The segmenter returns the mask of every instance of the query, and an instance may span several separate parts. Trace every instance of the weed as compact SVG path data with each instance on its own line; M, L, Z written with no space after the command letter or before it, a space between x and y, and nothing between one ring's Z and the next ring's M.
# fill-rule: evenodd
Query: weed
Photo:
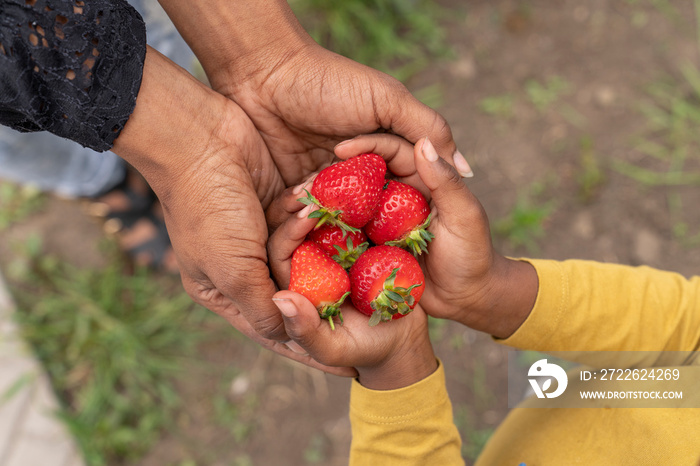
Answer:
M441 108L444 104L444 92L442 84L437 83L420 88L413 91L414 96L420 101L426 105L434 109Z
M42 208L46 197L36 188L29 186L21 186L8 182L0 182L0 231L4 230L12 224L21 220Z
M13 268L18 310L16 317L25 337L48 372L62 405L59 415L66 423L83 451L86 462L91 465L101 465L132 461L148 450L172 422L179 400L173 385L184 358L190 355L199 337L192 320L199 317L185 293L169 291L167 282L159 282L145 270L139 270L132 276L125 275L115 247L113 259L106 268L93 270L74 268L42 253L40 243L35 237L24 246L24 253L18 260L24 264Z
M473 411L468 406L459 406L455 409L454 416L454 422L461 434L463 440L462 451L462 456L473 462L477 459L488 440L495 430L491 428L479 429Z
M17 395L25 388L34 382L36 378L37 374L32 372L28 372L21 375L2 393L0 393L0 408L6 403L13 399Z
M511 94L504 94L500 95L492 96L482 99L479 103L479 107L482 112L492 116L504 118L509 118L513 116L514 99Z
M235 444L243 444L250 436L256 427L255 418L256 420L255 412L258 407L258 399L254 392L241 394L242 399L233 400L228 394L233 391L226 388L233 385L224 378L221 387L216 393L212 401L216 420L221 426L229 430Z
M452 55L446 41L446 32L437 22L444 16L442 8L436 3L426 0L349 0L342 2L331 2L320 0L295 0L291 5L313 38L322 45L340 54L393 75L403 81L424 68L432 56L446 57Z
M323 462L325 458L325 454L324 452L326 445L326 440L322 435L318 434L312 435L306 448L304 451L304 458L307 463L312 464L318 464Z
M462 349L466 343L465 338L464 340L464 335L460 333L454 335L450 338L449 343L450 348L456 351L458 351Z
M594 197L601 186L605 183L606 177L604 172L600 165L599 158L594 150L593 141L590 136L584 136L580 141L579 171L577 173L575 178L578 185L579 197L584 202L590 202Z
M534 79L528 80L525 84L525 90L530 102L541 113L545 111L564 94L568 92L571 86L566 80L558 76L549 77L543 84Z
M250 456L246 455L239 455L234 458L232 466L252 466L254 465L253 461Z
M536 240L544 236L544 224L554 210L555 206L555 201L540 202L536 201L544 187L541 183L534 183L528 190L518 195L516 202L508 215L494 222L493 229L495 234L506 239L512 248L523 246L531 253L536 253L539 248Z
M440 319L428 316L428 323L430 339L433 341L440 341L445 335L446 329L447 331L448 320L444 319Z
M635 147L641 157L633 162L621 160L614 160L611 165L616 171L634 180L649 189L664 187L674 232L677 238L687 246L692 246L700 240L700 232L694 234L686 219L685 207L687 200L681 193L685 186L700 186L700 136L697 132L697 128L700 123L700 72L693 66L687 63L681 70L684 80L667 79L656 82L648 87L649 101L641 105L640 109L647 121L646 128L636 140Z

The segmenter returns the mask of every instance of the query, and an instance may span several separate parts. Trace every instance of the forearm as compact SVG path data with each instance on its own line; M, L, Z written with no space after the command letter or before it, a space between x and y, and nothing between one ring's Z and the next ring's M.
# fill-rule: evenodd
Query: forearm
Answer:
M139 88L146 47L146 32L142 17L124 0L94 0L79 7L69 2L55 2L51 9L42 2L14 0L4 0L0 7L0 123L21 131L48 131L58 136L72 140L98 151L105 151L110 149L132 112Z
M174 178L189 175L208 153L214 153L222 148L225 143L217 138L225 124L225 115L229 115L233 103L202 85L188 73L153 49L149 47L146 55L141 86L137 97L135 109L114 144L113 151L130 163L146 177L159 195L167 191Z
M270 60L278 60L293 53L304 45L314 43L298 22L287 2L283 0L249 0L233 2L222 0L214 0L206 2L195 2L187 0L159 0L161 4L183 37L194 51L208 75L214 89L218 90L229 84L225 76L236 76L239 80L248 73L256 71L258 63L270 64Z
M700 276L689 280L675 273L656 270L646 267L635 267L574 260L561 262L540 260L532 260L539 277L539 291L533 311L520 328L503 343L524 349L550 351L692 351L700 348Z
M461 455L461 441L457 430L453 422L452 408L445 386L444 370L440 367L429 376L407 387L395 390L371 390L361 385L357 381L353 382L350 403L350 417L352 429L352 440L350 458L350 465L385 464L417 465L464 465Z

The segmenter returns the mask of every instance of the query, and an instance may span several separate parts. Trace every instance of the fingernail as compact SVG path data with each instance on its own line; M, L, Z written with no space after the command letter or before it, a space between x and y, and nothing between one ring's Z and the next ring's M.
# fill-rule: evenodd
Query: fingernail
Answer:
M347 140L346 140L339 143L335 146L335 148L339 147L348 143L354 139L355 138Z
M297 217L301 219L307 218L311 211L314 207L314 204L310 204L305 207L300 211L297 213Z
M273 301L277 306L282 314L286 317L291 318L297 316L297 309L294 303L290 299L280 298L272 298Z
M428 161L433 162L437 161L439 157L434 147L427 137L426 137L423 143L421 150L423 155Z
M310 190L309 186L313 181L317 175L317 173L315 173L304 181L304 182L297 186L293 189L293 193L296 195L300 194L304 189Z
M297 186L293 189L293 194L298 195L300 194L306 185L306 182L303 183Z
M299 344L294 341L290 341L285 343L286 346L292 351L298 354L303 355L308 355L308 352L302 348Z
M469 178L474 176L473 171L464 157L459 151L455 151L453 158L454 163L457 170L463 178Z

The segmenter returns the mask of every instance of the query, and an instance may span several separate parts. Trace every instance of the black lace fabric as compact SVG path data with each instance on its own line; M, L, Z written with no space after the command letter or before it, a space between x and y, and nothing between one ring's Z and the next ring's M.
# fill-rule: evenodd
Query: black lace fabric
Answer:
M0 0L0 123L20 131L28 132L45 130L98 151L109 150L133 111L141 82L146 49L145 25L139 14L123 0Z

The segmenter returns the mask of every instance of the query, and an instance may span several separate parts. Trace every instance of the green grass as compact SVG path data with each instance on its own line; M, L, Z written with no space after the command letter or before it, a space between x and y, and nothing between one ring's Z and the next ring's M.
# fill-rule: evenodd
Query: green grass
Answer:
M528 105L532 105L541 115L556 103L565 95L569 93L572 87L570 83L560 76L553 76L541 81L534 79L527 80L524 85L524 98ZM479 110L490 116L505 119L513 118L516 102L523 100L519 92L516 97L511 92L482 98L478 104ZM577 127L582 127L586 124L585 117L579 113L571 106L563 106L558 110L568 122Z
M327 441L323 435L317 433L312 435L307 446L304 451L304 459L307 464L322 464L326 458L326 454L325 453Z
M513 117L514 97L510 94L503 94L501 95L497 95L486 97L479 102L479 109L488 115L507 119Z
M687 64L681 68L682 79L674 78L666 78L654 83L648 87L649 99L640 106L640 110L646 119L646 127L635 140L634 147L639 156L633 161L616 159L612 161L612 167L618 172L634 180L646 189L662 189L666 199L672 223L672 230L681 243L691 247L700 243L700 225L691 225L687 211L694 208L693 204L688 202L689 198L683 194L686 188L700 186L700 133L697 129L700 125L700 73L693 65Z
M101 465L132 462L148 450L173 423L180 401L174 383L187 357L191 356L200 335L195 325L205 314L200 308L195 309L188 296L144 270L126 276L114 245L106 252L112 259L107 267L100 269L78 269L44 254L37 236L23 246L24 252L10 267L13 289L18 305L17 320L22 332L49 374L62 405L59 417L65 421L81 448L88 465Z
M43 207L45 201L45 197L38 189L28 186L21 186L8 182L0 181L0 231L38 211Z
M463 441L462 450L462 456L472 462L476 460L494 431L494 428L477 428L477 423L471 407L465 406L460 406L455 409L454 416L454 422L460 432Z
M525 83L525 91L529 101L540 113L544 112L552 105L570 90L571 86L569 82L559 76L552 76L542 82L533 79L529 80Z
M428 326L430 339L433 341L439 341L443 339L445 335L448 328L448 320L436 318L428 316Z
M544 225L547 220L554 210L556 205L553 200L540 200L545 188L544 183L534 183L527 189L519 194L513 207L507 215L493 222L493 231L495 235L505 239L513 249L520 247L525 247L529 253L533 254L539 251L538 241L545 233Z
M255 391L247 392L241 395L241 399L234 400L231 395L231 387L235 380L235 377L225 377L212 400L214 411L214 419L220 426L228 430L234 444L244 444L253 432L257 426L256 421L256 410L260 407L258 397Z
M580 144L579 166L575 178L578 188L578 194L580 199L585 203L591 202L595 197L601 187L605 184L607 177L599 155L595 151L593 139L589 136L585 136L580 139Z
M446 39L446 32L439 21L446 16L444 10L436 3L429 0L348 0L341 2L332 2L321 0L296 0L290 3L298 17L315 40L325 47L359 62L391 74L400 80L404 81L425 67L435 57L449 57L452 53Z

